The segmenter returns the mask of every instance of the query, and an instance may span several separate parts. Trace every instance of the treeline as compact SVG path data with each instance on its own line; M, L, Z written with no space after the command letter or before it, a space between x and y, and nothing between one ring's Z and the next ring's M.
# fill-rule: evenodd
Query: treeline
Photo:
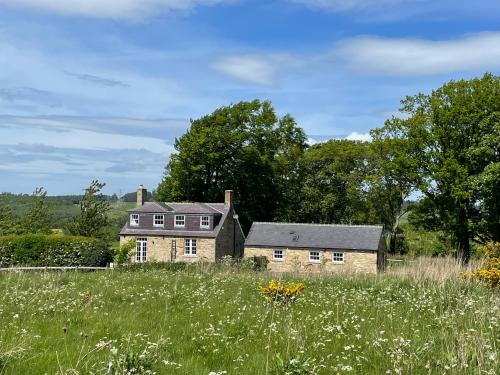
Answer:
M109 213L112 203L116 201L115 196L107 196L100 193L105 184L94 180L85 191L85 195L80 196L48 197L44 188L37 188L31 196L24 195L0 194L0 236L33 234L52 235L55 229L59 229L63 234L97 238L105 240L110 242L116 240L118 231L126 220L126 216L115 218L110 218ZM71 211L67 208L70 203ZM18 212L14 211L12 207L16 208ZM20 198L22 204L20 208Z
M242 102L217 109L213 113L191 121L190 129L175 142L176 153L172 154L166 167L165 176L156 191L156 200L222 201L225 188L236 191L236 204L242 225L247 231L252 221L294 221L318 223L384 224L390 238L390 251L396 251L401 218L410 210L410 220L415 228L443 232L462 260L469 261L471 244L500 239L500 78L486 73L482 78L449 82L428 95L420 94L402 99L401 116L388 119L383 126L371 131L372 142L334 140L309 146L304 132L290 115L279 117L269 101ZM414 192L422 196L416 204L408 204L407 200Z

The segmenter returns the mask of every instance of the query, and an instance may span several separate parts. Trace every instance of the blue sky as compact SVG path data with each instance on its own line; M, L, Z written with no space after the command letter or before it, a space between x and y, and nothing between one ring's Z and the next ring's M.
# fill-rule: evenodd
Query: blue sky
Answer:
M175 138L187 129L189 121L224 105L254 98L271 100L279 114L291 113L306 131L312 142L332 138L367 139L367 132L397 112L400 99L407 95L429 91L452 79L468 78L500 70L500 2L493 0L463 1L439 0L24 0L0 0L0 191L31 193L36 186L44 186L51 195L79 193L94 178L106 181L106 193L133 191L141 183L152 189L159 183Z

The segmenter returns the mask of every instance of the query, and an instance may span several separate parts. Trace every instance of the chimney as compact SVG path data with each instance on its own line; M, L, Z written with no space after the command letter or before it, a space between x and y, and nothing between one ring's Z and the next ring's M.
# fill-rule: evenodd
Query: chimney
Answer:
M138 189L137 192L137 207L143 206L147 198L147 189L141 184Z
M234 193L233 190L225 190L225 202L224 202L227 207L232 208L233 206L233 197Z

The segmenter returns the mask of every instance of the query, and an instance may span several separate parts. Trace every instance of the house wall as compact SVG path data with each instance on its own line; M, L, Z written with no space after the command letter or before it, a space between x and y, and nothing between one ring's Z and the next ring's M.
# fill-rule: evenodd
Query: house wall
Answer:
M188 256L184 255L184 249L185 239L190 237L157 236L136 236L122 235L120 238L120 244L123 244L137 237L143 237L147 238L147 249L146 260L161 262L171 261L172 240L176 240L176 257L175 261L180 262L189 262L204 261L215 262L215 238L200 238L194 237L197 241L197 252L196 256ZM135 263L135 250L130 260Z
M222 226L217 238L216 249L216 259L220 259L221 257L229 255L233 257L242 257L243 255L244 240L245 240L243 233L240 226L237 221L233 217L234 212L235 211L231 210L226 217L226 219Z
M249 247L245 247L244 252L244 257L263 256L268 257L268 270L277 272L359 272L373 274L377 274L377 252L348 251L344 251L344 263L336 263L332 262L332 250L304 249ZM309 250L320 251L320 262L309 262ZM284 261L273 260L273 249L284 250ZM339 249L338 252L343 252Z

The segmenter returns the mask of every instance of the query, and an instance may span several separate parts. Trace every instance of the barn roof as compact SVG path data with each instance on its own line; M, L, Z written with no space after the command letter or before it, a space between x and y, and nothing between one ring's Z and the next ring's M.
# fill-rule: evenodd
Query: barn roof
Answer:
M383 225L347 225L325 224L280 223L254 222L246 239L245 244L246 247L274 247L328 249L357 250L377 250L379 245L383 230Z

